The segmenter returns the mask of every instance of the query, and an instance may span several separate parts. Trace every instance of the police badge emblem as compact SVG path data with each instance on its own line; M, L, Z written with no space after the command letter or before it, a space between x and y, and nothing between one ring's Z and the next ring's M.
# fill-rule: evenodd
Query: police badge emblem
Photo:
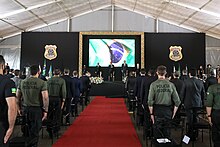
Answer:
M57 46L55 45L46 45L45 48L44 57L49 60L52 60L56 58L57 56L57 51L56 53Z
M182 59L183 56L181 52L182 48L181 46L172 46L169 48L170 50L169 58L174 61L178 61Z

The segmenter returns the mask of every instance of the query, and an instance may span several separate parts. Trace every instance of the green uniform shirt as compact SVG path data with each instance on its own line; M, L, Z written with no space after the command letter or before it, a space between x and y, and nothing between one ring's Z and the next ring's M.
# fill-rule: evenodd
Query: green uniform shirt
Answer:
M173 104L174 101L174 105L178 107L179 106L181 102L175 87L175 85L167 80L164 80L158 79L150 85L150 88L148 98L148 106L153 106L154 104L170 106Z
M220 109L220 84L216 84L209 86L207 93L207 97L206 106L208 107L212 107L214 109Z
M54 77L50 78L47 82L48 86L48 90L49 96L59 97L62 98L66 98L66 87L65 80L63 78L57 77Z
M47 86L46 82L38 78L34 77L30 77L30 78L25 79L22 81L20 83L18 87L19 90L21 91L25 106L42 106L42 96L41 92L47 90Z

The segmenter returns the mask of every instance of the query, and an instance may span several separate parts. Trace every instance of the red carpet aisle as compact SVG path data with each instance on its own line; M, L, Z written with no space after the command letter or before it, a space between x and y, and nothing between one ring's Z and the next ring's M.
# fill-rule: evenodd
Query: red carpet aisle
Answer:
M134 128L127 111L124 103L124 99L115 98L113 99L101 97L96 97L88 107L84 110L73 124L68 129L60 139L52 147L141 147L139 140Z

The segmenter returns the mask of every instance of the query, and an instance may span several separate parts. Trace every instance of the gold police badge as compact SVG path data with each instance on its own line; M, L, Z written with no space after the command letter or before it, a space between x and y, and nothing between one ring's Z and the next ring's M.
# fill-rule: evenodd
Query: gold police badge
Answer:
M44 57L47 59L52 60L56 58L57 56L57 51L56 53L57 46L55 45L46 45L45 48Z
M182 48L181 46L172 46L169 48L170 50L169 58L174 61L178 61L182 59L183 56L181 52Z

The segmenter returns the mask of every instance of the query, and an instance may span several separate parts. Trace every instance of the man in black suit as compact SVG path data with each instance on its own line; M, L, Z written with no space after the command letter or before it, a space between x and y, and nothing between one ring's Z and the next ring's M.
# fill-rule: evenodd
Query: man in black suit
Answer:
M143 125L143 110L142 106L143 102L141 98L141 87L142 81L146 78L145 73L146 75L145 69L141 69L140 72L140 77L139 75L136 79L136 81L134 89L134 94L138 102L137 113L138 118L139 116L138 125Z
M126 60L124 60L124 63L122 65L122 70L121 68L122 74L122 80L125 78L128 70L128 68L127 70L128 66L126 62Z
M75 92L74 97L72 103L75 104L74 108L75 116L78 116L78 105L79 99L82 94L82 84L79 78L78 77L78 72L77 71L73 71L73 79L74 83L75 87L74 85L74 92L75 90L74 94Z
M135 76L135 72L133 71L132 70L129 74L129 76L126 81L125 86L125 88L128 94L129 109L130 112L132 110L133 102L132 101L134 98L134 88L136 80Z
M114 66L111 61L109 67L108 65L109 70L109 74L108 79L110 82L111 80L114 81L114 77L115 73Z
M101 67L99 63L97 63L96 69L95 73L97 77L102 77Z
M141 87L141 98L143 103L144 109L145 107L144 116L144 120L147 130L146 135L148 138L151 134L150 130L151 124L150 119L150 115L147 103L148 101L148 95L151 83L152 83L157 80L157 76L155 76L155 70L151 69L148 72L147 77L142 80Z
M75 93L75 86L74 82L70 76L69 77L70 70L68 69L64 69L64 75L60 78L63 78L65 81L66 85L66 89L67 93L63 111L63 113L66 117L66 124L69 125L70 123L70 117L71 103L71 99L74 97Z
M83 73L83 74L80 78L82 85L82 95L85 96L85 104L87 107L87 103L89 102L89 93L91 86L91 82L89 78L86 74L87 73Z
M184 81L185 87L185 96L183 100L183 101L185 108L187 119L189 126L187 132L189 136L192 140L195 140L197 138L198 134L198 130L193 131L192 128L193 123L195 123L197 122L197 118L198 116L196 108L199 108L203 106L203 103L205 94L205 90L204 85L202 80L198 79L197 74L195 73L197 73L196 69L192 69L190 72L190 79L188 79Z
M182 75L180 76L180 80L184 81L188 79L189 79L189 77L187 72L188 71L184 69L183 71L182 69Z
M218 81L216 77L215 78L215 74L213 70L210 72L210 77L207 78L205 82L205 90L207 91L209 86L213 85L218 83Z
M173 77L175 77L169 81L172 82L175 86L178 94L182 103L183 103L183 99L185 90L185 85L183 81L179 79L180 77L180 73L177 71L173 73Z

